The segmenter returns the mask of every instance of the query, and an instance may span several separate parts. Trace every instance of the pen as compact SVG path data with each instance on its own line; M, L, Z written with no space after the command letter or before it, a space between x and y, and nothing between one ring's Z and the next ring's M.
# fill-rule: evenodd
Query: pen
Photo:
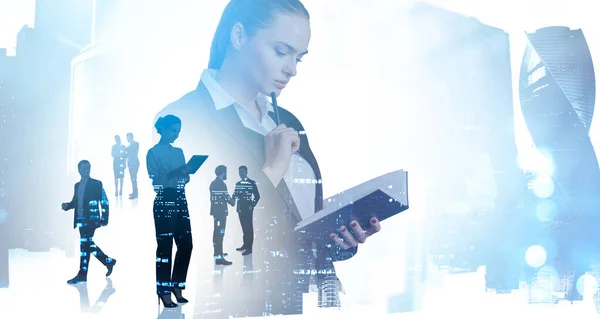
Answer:
M280 120L278 111L278 107L277 102L276 95L273 91L271 94L271 97L274 110L276 121L276 125L278 125L280 124Z

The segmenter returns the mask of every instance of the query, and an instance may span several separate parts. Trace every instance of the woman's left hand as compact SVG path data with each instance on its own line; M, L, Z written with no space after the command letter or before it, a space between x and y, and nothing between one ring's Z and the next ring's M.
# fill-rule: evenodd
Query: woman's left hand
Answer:
M359 243L364 243L367 239L367 238L381 230L381 226L377 218L373 217L370 221L370 226L365 231L356 220L352 220L349 225L353 232L352 234L344 224L339 228L342 235L341 239L337 234L333 233L330 234L330 238L341 248L345 250L358 246Z

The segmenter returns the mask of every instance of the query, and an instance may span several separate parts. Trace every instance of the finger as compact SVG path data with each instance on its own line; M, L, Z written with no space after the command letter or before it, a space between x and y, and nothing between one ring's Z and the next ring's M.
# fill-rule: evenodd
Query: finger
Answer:
M287 129L288 129L286 125L282 124L279 125L273 129L270 133L274 133L272 134L278 133Z
M335 233L331 233L330 236L330 237L335 244L341 248L345 250L349 249L351 246L346 243L341 239Z
M376 217L372 217L370 221L370 225L366 232L367 236L370 236L380 231L381 229L381 225Z
M296 131L292 128L282 127L278 126L266 135L265 138L270 137L277 137L282 138L282 137Z
M292 129L291 130L283 131L280 133L282 138L287 139L299 140L299 136L298 132Z
M353 230L355 239L360 243L364 243L366 240L368 236L359 223L354 220L350 223L350 226Z
M285 133L292 132L297 132L294 128L290 127L285 127L285 126L282 128L276 128L272 131L277 132Z
M285 145L291 145L292 147L292 152L296 152L299 149L300 145L300 138L297 131L293 130L291 131L282 132L280 136L282 140Z
M272 131L273 135L282 138L288 138L291 136L293 136L298 135L297 131L296 131L292 128L286 128L284 129L279 130L275 131L276 130Z
M347 226L341 226L340 229L340 231L344 240L344 242L352 247L357 247L359 242L356 239L352 234L346 227Z
M300 147L300 141L299 137L295 137L297 138L292 139L292 153L294 153L298 151Z

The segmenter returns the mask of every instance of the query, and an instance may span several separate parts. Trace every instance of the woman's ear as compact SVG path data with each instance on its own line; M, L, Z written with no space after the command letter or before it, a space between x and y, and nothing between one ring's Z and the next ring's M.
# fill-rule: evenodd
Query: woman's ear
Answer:
M234 50L239 51L242 46L245 42L247 38L247 35L245 31L244 26L240 23L239 22L233 25L232 29L230 39L232 47Z

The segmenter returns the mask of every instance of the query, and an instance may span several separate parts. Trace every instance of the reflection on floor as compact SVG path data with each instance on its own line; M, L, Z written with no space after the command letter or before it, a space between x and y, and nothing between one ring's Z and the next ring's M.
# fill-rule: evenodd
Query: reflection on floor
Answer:
M212 246L209 240L203 241L199 238L210 238L212 223L205 227L197 224L193 231L195 235L193 257L188 278L188 289L184 290L184 295L191 302L173 310L158 306L155 293L154 268L155 239L150 203L146 205L125 199L113 206L110 225L97 231L95 241L110 256L119 260L110 278L105 278L106 269L92 258L87 284L69 285L65 281L76 274L78 266L78 257L67 258L64 251L54 250L39 253L16 250L10 250L10 288L0 289L0 318L48 318L53 317L68 318L229 318L219 308L211 307L211 298L217 298L213 290L223 286L245 288L252 280L252 258L235 252L236 238L225 238L225 245L233 265L215 267L212 258ZM587 294L583 301L573 305L560 303L552 306L527 304L527 288L509 294L499 295L485 292L483 272L451 275L438 271L428 275L427 285L415 288L414 294L420 297L421 311L386 315L387 296L381 291L390 292L390 285L381 272L359 275L373 280L363 280L368 286L346 284L347 295L341 295L343 309L322 309L316 307L317 295L313 293L305 295L303 315L288 318L381 318L445 317L449 315L499 317L513 316L552 317L565 316L578 318L597 317L592 298ZM73 245L77 244L76 232L65 225L65 230L73 233ZM199 222L207 216L191 216ZM361 273L356 270L341 269L342 272Z

